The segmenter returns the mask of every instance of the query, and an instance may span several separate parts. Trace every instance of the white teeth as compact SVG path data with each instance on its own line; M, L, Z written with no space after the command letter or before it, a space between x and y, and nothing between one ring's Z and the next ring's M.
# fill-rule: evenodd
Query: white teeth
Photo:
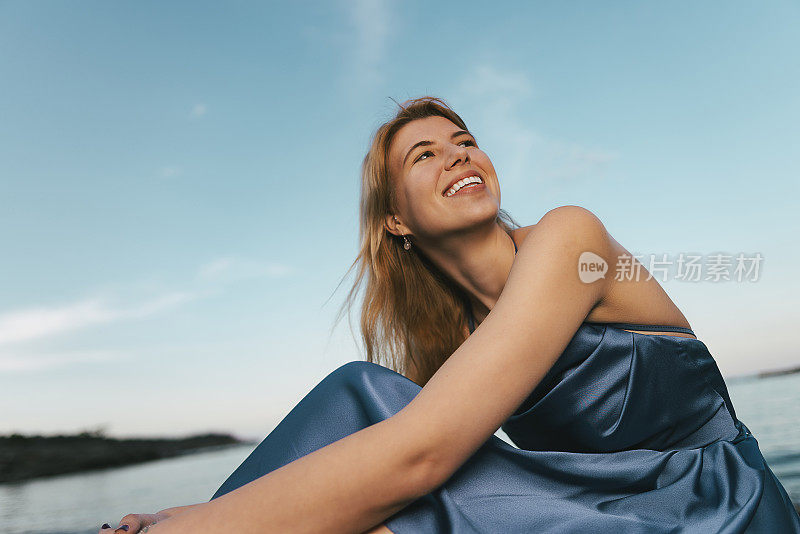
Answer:
M446 194L448 197L454 194L463 187L469 184L476 183L483 183L479 176L475 175L463 179L456 182Z

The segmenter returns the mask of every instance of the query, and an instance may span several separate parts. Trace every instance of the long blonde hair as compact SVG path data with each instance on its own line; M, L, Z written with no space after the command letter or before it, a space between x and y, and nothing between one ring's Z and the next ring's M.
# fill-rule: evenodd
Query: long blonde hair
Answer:
M406 252L401 237L390 234L385 225L385 215L394 213L395 193L390 181L388 159L389 145L398 130L411 121L431 116L442 116L462 129L469 131L463 120L441 99L429 95L400 103L396 115L376 129L362 164L359 228L360 251L347 273L358 265L357 277L336 317L336 324L345 308L349 310L361 284L366 279L365 293L361 309L361 332L366 350L366 360L383 365L404 375L420 385L424 385L442 364L465 340L467 294L414 246ZM500 208L496 221L510 236L513 229L521 227L508 213Z

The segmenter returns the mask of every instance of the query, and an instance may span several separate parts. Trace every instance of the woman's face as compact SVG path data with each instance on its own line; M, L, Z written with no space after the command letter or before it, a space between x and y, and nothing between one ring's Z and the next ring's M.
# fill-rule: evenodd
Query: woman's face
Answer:
M489 158L477 145L474 138L444 117L432 116L411 121L402 127L394 136L389 147L389 171L397 198L397 213L388 216L396 215L402 225L398 234L410 234L426 242L434 242L444 236L471 228L478 224L493 224L500 208L500 189L495 170ZM465 188L451 196L447 195L453 181L470 174L478 174L484 184Z

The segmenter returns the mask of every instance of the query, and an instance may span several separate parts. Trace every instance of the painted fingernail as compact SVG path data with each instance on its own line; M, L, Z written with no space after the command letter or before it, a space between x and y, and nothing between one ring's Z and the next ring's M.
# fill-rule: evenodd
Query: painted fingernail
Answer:
M122 530L127 532L129 530L129 526L126 524L124 524L117 528L116 530Z
M108 523L104 523L101 527L101 529L106 529L111 528L109 524Z

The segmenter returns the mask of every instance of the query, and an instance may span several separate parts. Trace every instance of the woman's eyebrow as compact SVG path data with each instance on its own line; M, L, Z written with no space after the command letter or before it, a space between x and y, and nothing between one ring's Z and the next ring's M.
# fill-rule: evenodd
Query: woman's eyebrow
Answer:
M419 146L425 146L433 144L433 142L428 140L424 140L416 143L409 149L405 156L403 160L403 167L406 163L406 161L413 150ZM472 135L471 133L465 130L459 130L451 134L451 139L452 139L460 135L465 134Z

